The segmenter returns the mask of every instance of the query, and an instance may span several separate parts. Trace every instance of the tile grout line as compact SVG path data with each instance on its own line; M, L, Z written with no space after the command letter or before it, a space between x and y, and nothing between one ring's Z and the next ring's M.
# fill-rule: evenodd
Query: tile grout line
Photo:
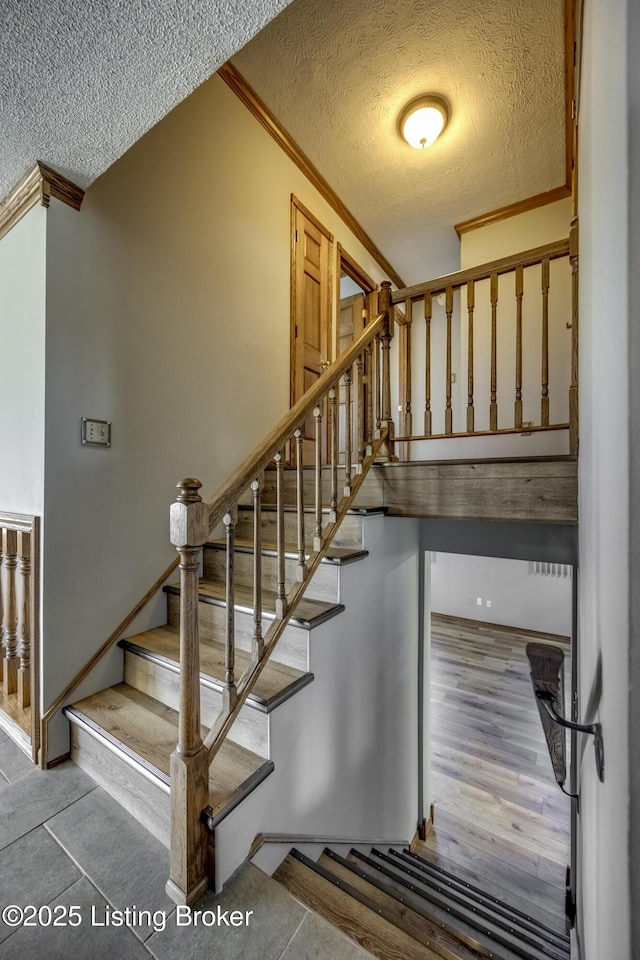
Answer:
M304 907L305 913L289 940L288 940L280 954L273 960L282 960L282 958L300 929L302 925L310 914L310 912L307 907Z

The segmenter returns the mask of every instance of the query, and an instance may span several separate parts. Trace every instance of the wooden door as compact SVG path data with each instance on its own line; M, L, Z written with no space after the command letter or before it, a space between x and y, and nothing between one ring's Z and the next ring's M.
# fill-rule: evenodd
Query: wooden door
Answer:
M338 339L338 356L345 350L360 336L364 329L366 316L364 293L359 293L339 300ZM345 387L341 384L339 388L338 403L339 440L338 449L340 463L344 463L345 447ZM356 399L358 392L358 385L353 375L350 404L351 436L356 437L357 414ZM352 449L352 461L355 453Z
M331 339L331 306L330 255L333 238L309 212L293 198L292 217L293 237L292 288L291 372L291 406L295 403L318 379L332 360ZM312 463L314 459L315 425L311 415L304 426L305 441L304 448L305 463Z

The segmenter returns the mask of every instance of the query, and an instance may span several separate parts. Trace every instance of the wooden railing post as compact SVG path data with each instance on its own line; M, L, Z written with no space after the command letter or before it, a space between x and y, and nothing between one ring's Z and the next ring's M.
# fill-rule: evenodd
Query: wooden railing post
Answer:
M188 477L178 484L180 493L170 512L170 538L180 554L181 589L180 602L180 681L178 743L170 758L171 798L171 827L170 878L167 884L167 893L175 902L190 905L202 895L209 883L206 871L207 849L207 829L201 818L202 812L209 802L209 771L208 752L202 743L200 716L200 678L198 612L199 592L198 576L201 547L209 539L209 506L200 497L201 482Z
M6 578L6 602L3 669L3 688L5 694L12 694L17 692L19 659L17 649L17 643L18 613L16 583L17 553L17 531L6 529L4 533L4 547Z
M569 393L569 427L570 453L578 454L579 444L579 417L578 394L579 368L578 359L579 325L579 221L577 216L572 219L569 242L570 246L569 254L572 274L572 313L571 328L572 332L571 355L571 383Z
M22 604L19 653L20 663L17 680L18 703L22 709L30 706L31 645L32 630L31 615L31 534L26 532L19 532L18 549L20 561L20 571L22 583Z
M390 344L394 334L394 309L391 299L391 281L382 281L378 302L380 312L385 314L384 326L381 334L382 352L381 414L381 430L387 429L387 436L378 456L378 461L386 462L397 459L393 452L394 424L391 411L390 356Z

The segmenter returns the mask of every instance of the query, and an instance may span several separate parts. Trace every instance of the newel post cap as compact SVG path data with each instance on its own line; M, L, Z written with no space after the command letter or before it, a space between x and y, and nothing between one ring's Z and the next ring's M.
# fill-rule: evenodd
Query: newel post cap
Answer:
M198 547L207 542L210 530L209 519L209 505L203 501L199 493L202 485L200 481L194 478L185 478L178 483L179 494L175 503L170 506L170 542L178 548L189 546Z

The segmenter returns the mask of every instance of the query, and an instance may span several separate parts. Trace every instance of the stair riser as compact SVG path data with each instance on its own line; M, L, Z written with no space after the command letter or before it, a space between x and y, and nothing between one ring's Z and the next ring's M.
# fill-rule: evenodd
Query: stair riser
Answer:
M71 759L92 778L123 807L130 813L166 847L170 847L170 797L167 792L136 771L105 745L72 722L70 726L71 734Z
M384 502L384 483L383 479L375 469L370 471L365 480L355 501L355 505L363 504L370 505L376 504L382 506ZM297 489L296 472L285 470L283 479L284 499L286 505L294 506L296 502ZM315 470L304 470L304 502L306 507L313 507L315 503ZM276 505L276 478L275 471L265 471L265 484L263 492L263 504ZM329 468L323 468L322 474L323 498L323 506L329 507L331 499L331 473ZM338 503L344 492L344 468L339 468L338 473ZM356 476L355 467L352 471L352 481Z
M158 662L150 661L130 651L126 651L124 665L124 681L175 710L179 710L179 674ZM232 740L263 757L268 758L268 715L248 705L244 705L229 734ZM201 683L200 692L202 725L211 728L222 708L222 694Z
M332 542L332 546L362 549L362 517L357 515L347 515L344 519L338 532ZM277 541L277 519L275 511L263 511L261 517L261 523L263 543L275 545ZM236 532L237 538L253 541L254 531L254 521L252 511L240 510ZM297 515L292 512L285 512L285 542L289 544L297 542ZM315 518L311 513L305 513L305 542L308 549L312 548L315 529ZM329 522L326 513L323 517L323 528Z
M302 671L308 671L308 641L309 631L303 628L288 624L279 642L273 658L277 662L285 664ZM223 643L226 633L226 607L200 601L198 609L200 638L204 640L215 640ZM251 651L253 632L253 618L251 614L236 609L235 618L235 643L240 650ZM168 622L170 626L179 628L179 595L167 594ZM263 634L273 621L264 619L263 624Z
M305 593L306 598L337 603L339 599L339 565L321 562ZM226 573L226 551L221 549L205 548L204 555L204 579L224 581ZM237 584L251 587L253 583L253 553L236 551L235 556L234 571ZM262 581L263 589L277 591L278 578L277 567L277 557L262 555ZM297 561L291 558L285 560L285 577L288 591L296 582Z

